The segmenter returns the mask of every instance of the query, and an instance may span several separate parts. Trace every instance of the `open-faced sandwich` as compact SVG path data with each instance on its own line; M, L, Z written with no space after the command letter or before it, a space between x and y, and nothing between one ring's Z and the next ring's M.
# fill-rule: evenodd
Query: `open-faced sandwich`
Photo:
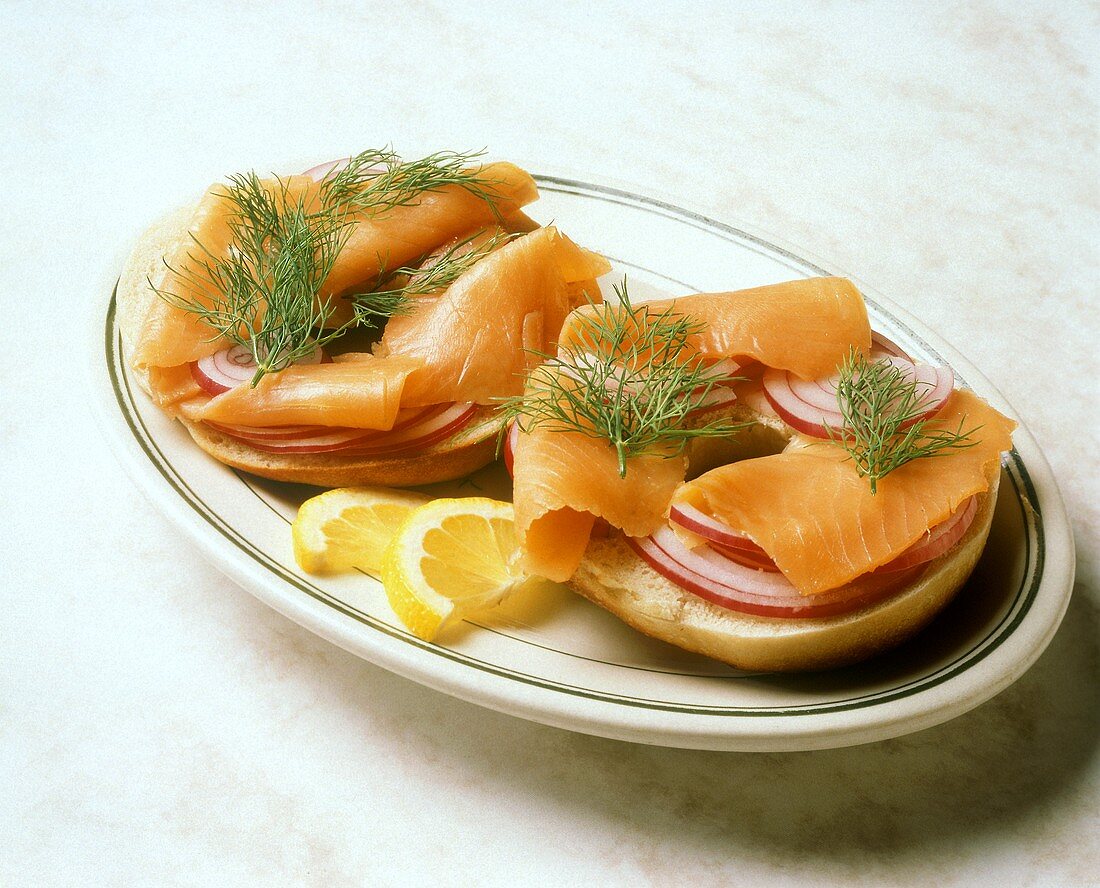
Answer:
M871 331L863 297L845 278L816 278L728 293L701 294L635 305L623 284L605 304L595 279L610 269L608 262L522 212L538 193L531 176L509 163L482 163L477 155L442 153L407 163L388 151L371 151L288 177L235 176L154 225L136 246L117 288L117 307L128 360L152 400L181 422L201 448L230 466L270 478L325 486L382 485L323 495L304 507L295 526L295 553L308 570L363 568L382 574L393 607L423 639L539 577L563 582L646 634L750 670L807 670L849 664L894 645L926 624L962 586L981 554L992 521L1001 454L1011 447L1012 422L969 391L956 388L950 369L919 363ZM514 480L514 505L477 498L437 500L387 490L463 477L493 460L501 443ZM349 513L373 521L356 543L340 523Z
M927 623L963 585L982 552L991 523L1002 453L1010 448L1013 423L971 392L955 388L951 370L918 363L871 331L862 295L848 280L818 277L733 293L704 294L632 306L624 288L617 301L581 307L565 321L556 358L531 370L525 393L509 402L509 445L517 536L526 572L561 581L648 635L750 670L783 671L820 669L852 663L899 643Z
M478 156L445 152L407 163L386 150L370 151L287 178L240 175L210 187L200 199L155 223L136 245L117 287L117 305L127 356L143 388L162 409L179 419L202 449L230 466L270 478L328 486L370 483L401 487L461 477L493 460L501 422L500 399L520 393L525 370L553 347L567 314L580 304L600 302L596 278L610 268L604 259L578 246L554 227L539 227L521 209L538 197L533 178L511 163L481 163Z

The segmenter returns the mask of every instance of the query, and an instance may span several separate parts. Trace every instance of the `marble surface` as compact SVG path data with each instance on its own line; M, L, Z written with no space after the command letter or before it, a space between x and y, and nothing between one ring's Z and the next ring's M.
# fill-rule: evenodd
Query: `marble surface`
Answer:
M5 493L0 549L0 882L6 885L852 885L1093 885L1100 869L1100 619L1097 432L1098 9L1089 3L410 3L219 4L42 4L5 1L0 163L10 204L0 218L0 304L5 308L8 354L0 369L0 475ZM555 167L634 182L718 217L745 220L834 263L902 302L971 356L1014 405L1048 453L1076 527L1079 580L1063 627L1042 659L1015 685L965 717L916 735L853 749L786 755L713 754L644 747L581 736L508 718L439 695L358 660L290 623L220 577L137 492L106 448L89 413L82 371L86 311L132 236L156 214L228 171L331 156L387 141L407 152L478 145L537 169Z

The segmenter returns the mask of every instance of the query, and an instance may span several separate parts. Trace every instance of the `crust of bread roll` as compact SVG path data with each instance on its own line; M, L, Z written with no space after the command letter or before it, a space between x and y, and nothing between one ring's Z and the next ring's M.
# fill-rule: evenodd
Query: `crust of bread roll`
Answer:
M121 274L116 289L116 319L125 348L130 352L134 351L150 307L159 298L149 284L149 280L156 275L165 256L173 245L184 235L197 204L191 204L166 214L151 225L134 245ZM144 391L149 392L148 374L145 370L131 366L131 370Z
M714 605L664 578L634 553L621 535L591 541L582 564L568 586L644 634L749 671L785 672L821 670L849 665L895 646L925 626L950 600L966 581L983 552L991 524L997 495L998 477L993 477L989 491L979 495L977 513L965 535L952 549L931 561L906 587L880 602L846 614L816 619L787 619L744 614Z
M201 423L179 418L199 447L221 462L252 474L276 480L332 487L372 484L394 487L416 486L461 478L494 461L501 421L496 407L482 407L471 422L452 437L412 454L367 458L336 454L274 454L259 450ZM186 236L187 226L194 210L194 204L169 213L150 226L135 245L119 279L116 295L116 317L126 349L133 351L150 305L158 298L148 282L174 243ZM147 371L130 367L141 387L149 395L150 389Z
M495 457L498 433L502 425L497 408L484 407L464 429L443 441L412 454L367 458L330 453L302 454L276 454L258 450L203 423L180 420L200 447L220 462L256 475L276 480L330 487L373 485L392 487L416 486L461 478L492 462Z

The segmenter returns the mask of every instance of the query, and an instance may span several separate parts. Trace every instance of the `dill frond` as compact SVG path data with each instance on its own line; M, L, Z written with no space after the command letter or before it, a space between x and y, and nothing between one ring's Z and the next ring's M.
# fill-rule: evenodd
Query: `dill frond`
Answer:
M658 313L645 306L631 305L625 280L614 288L618 304L590 304L591 311L581 316L575 345L562 346L556 356L538 354L545 362L529 372L527 392L504 402L504 415L526 432L539 425L554 431L571 431L607 441L616 451L620 477L626 476L628 458L641 455L678 456L692 438L730 436L746 425L717 419L700 425L692 422L689 416L704 405L715 386L728 385L737 378L703 365L688 347L689 338L703 326L669 308Z
M521 235L501 232L476 245L476 233L456 242L445 249L426 267L424 263L431 255L423 257L416 263L389 270L383 267L378 276L378 288L351 297L362 324L371 325L375 316L387 317L408 312L413 297L435 293L448 287L478 262L496 249L499 245ZM383 281L403 281L402 285L383 288Z
M448 187L459 187L489 204L495 216L501 218L495 202L501 197L494 187L502 183L484 175L478 162L484 157L485 151L465 152L441 151L415 161L404 162L389 148L365 151L354 157L340 170L325 179L322 184L325 202L344 211L378 216L391 209L416 203L426 194Z
M935 417L919 418L926 411L929 388L886 359L871 361L864 355L852 349L840 368L837 386L837 398L843 423L837 431L825 424L830 439L846 451L861 477L869 478L872 495L877 494L877 482L900 466L917 459L931 458L947 452L968 448L977 443L970 439L981 426L964 431L965 416L955 431L935 426Z

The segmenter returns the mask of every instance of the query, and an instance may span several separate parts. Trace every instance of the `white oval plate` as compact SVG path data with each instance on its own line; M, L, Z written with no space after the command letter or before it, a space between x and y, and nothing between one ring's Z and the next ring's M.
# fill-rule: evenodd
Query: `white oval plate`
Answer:
M298 504L316 489L255 479L216 463L197 448L182 427L159 412L134 384L121 351L111 293L97 306L92 326L94 392L110 437L142 489L231 579L291 619L369 661L464 700L551 725L614 738L671 746L748 751L804 750L849 745L897 736L948 720L987 700L1020 676L1045 648L1064 614L1072 584L1074 551L1065 511L1049 468L1029 432L1021 426L1015 434L1016 449L1005 458L999 501L987 550L966 588L935 622L907 645L857 667L809 676L749 675L643 637L593 605L563 590L510 607L433 645L413 637L396 621L377 582L363 575L320 579L300 573L293 559L289 528ZM541 197L532 214L541 221L555 220L578 242L608 255L615 267L612 280L628 274L636 296L734 289L832 272L767 239L650 197L555 176L540 176ZM951 364L960 379L1010 416L1013 412L994 388L961 355L889 300L865 289L873 325L918 358ZM496 467L450 489L507 496L508 484Z

